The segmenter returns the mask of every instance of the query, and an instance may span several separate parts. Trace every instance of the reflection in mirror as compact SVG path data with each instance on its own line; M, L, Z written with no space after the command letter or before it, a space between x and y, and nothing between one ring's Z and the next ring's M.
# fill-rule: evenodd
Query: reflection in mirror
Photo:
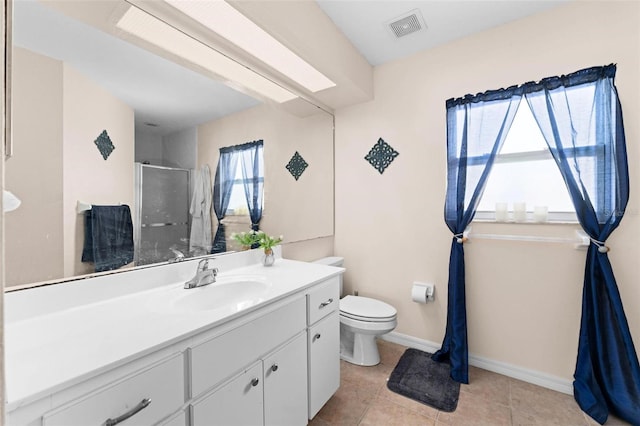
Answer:
M137 266L160 262L170 258L177 259L188 256L189 251L190 203L189 195L192 191L190 170L179 168L158 166L136 162L135 167L135 176L136 182L135 189L136 201L135 205L140 207L136 209L134 214L136 221L140 225L135 227L134 243L135 249L134 259Z
M95 264L81 261L86 234L84 212L78 213L78 204L131 207L135 251L134 262L123 267L167 261L182 253L185 257L202 254L190 242L193 213L190 209L198 174L207 167L213 184L221 148L263 139L264 143L264 207L260 228L271 234L283 234L289 243L333 235L333 116L319 109L302 106L300 98L283 105L235 90L217 81L209 70L136 39L116 29L116 22L133 6L123 1L51 1L21 0L14 3L12 75L12 136L15 154L5 164L5 188L23 201L18 209L5 214L6 242L6 287L69 278L95 272ZM238 208L226 211L227 234L252 228L247 209ZM297 181L285 167L297 151L310 165ZM211 232L214 236L219 224L212 209ZM103 145L100 141L104 131L109 140ZM227 250L238 249L228 239Z

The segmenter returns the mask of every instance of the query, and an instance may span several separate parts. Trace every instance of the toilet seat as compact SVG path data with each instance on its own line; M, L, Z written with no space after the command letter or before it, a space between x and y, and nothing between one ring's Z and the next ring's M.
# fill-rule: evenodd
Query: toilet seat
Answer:
M340 316L343 318L348 318L356 321L369 322L387 322L392 321L396 319L396 316L380 318L374 317L366 317L348 314L341 312L340 311Z
M340 315L344 317L359 321L370 322L387 322L396 320L397 313L396 309L392 306L384 302L366 297L349 295L340 300Z

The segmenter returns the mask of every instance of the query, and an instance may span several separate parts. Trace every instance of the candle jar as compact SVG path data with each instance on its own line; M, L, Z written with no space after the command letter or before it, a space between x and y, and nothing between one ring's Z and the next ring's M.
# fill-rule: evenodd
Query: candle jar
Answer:
M495 220L498 222L504 222L508 221L508 207L507 203L501 202L499 202L495 204Z
M517 222L526 222L526 203L524 202L515 202L514 204L513 202L514 221Z
M534 208L534 212L533 216L534 218L534 222L541 223L545 222L547 221L548 213L548 207L546 206L535 206Z

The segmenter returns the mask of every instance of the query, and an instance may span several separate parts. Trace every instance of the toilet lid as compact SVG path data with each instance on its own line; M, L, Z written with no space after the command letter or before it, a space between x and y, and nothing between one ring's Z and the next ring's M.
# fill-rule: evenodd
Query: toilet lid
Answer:
M394 307L384 302L378 300L365 297L348 295L341 299L339 304L341 312L353 317L374 318L381 319L392 318L396 316L397 312Z

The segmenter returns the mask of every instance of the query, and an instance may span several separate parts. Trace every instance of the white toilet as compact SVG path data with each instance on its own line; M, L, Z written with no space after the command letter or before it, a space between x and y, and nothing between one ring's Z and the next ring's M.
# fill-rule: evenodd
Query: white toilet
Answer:
M348 295L340 300L340 358L348 362L363 366L371 366L376 365L380 362L380 358L376 343L376 337L391 332L397 326L397 312L394 307L384 302L367 297ZM340 257L329 257L315 261L323 264L342 267L344 259ZM342 280L339 287L342 295Z

